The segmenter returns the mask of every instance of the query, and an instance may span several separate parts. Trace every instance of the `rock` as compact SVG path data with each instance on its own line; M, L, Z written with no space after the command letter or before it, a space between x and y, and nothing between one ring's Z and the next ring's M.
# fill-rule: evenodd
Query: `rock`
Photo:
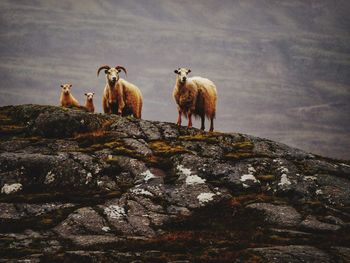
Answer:
M141 120L139 123L140 127L147 138L148 141L153 141L162 139L162 136L160 131L158 127L154 124L150 122Z
M344 247L332 247L331 250L334 253L337 260L337 262L350 262L350 248Z
M323 223L319 221L313 216L309 215L300 223L300 227L303 229L311 231L324 232L331 232L338 231L340 228L340 226L332 224L324 223Z
M170 140L168 139L173 139L177 138L180 134L179 135L179 131L177 127L168 123L158 123L157 125L159 129L160 129L162 133L162 137L165 139Z
M320 194L319 192L319 197L324 199L328 204L340 206L346 206L350 205L350 184L348 179L343 178L329 175L330 174L320 174L317 178L317 183L319 186Z
M1 189L1 193L8 194L16 193L17 192L22 190L22 184L20 183L14 183L12 184L4 184L4 185Z
M345 225L344 221L339 218L334 216L329 215L324 217L323 216L322 221L323 221L330 224L342 226Z
M0 220L13 219L20 219L23 215L23 213L17 211L17 210L14 204L8 203L0 203L0 209L1 213L0 216Z
M274 262L279 263L288 262L292 263L307 262L316 262L325 263L332 262L331 257L326 253L314 247L310 246L302 246L292 245L290 246L279 246L273 247L259 248L247 249L247 252L250 253L249 258L253 258L252 256L254 255L256 260L258 259L264 262Z
M36 217L51 213L58 210L70 209L70 208L74 207L74 204L68 203L59 203L55 202L57 203L52 203L30 204L25 204L21 203L17 204L4 203L0 203L0 208L2 212L1 216L0 214L0 219L19 219L23 218Z
M110 125L109 130L117 132L126 136L124 137L135 138L142 138L143 136L143 132L141 128L135 123L132 122L126 118L117 118L119 119L115 119L113 123Z
M94 234L96 235L77 235L67 236L74 245L80 248L91 248L103 246L112 245L116 245L120 243L121 239L115 236L98 235Z
M29 133L40 136L50 138L61 138L72 137L74 134L86 132L90 132L98 129L102 126L104 122L108 121L109 117L107 116L90 115L80 110L70 110L68 114L66 109L62 108L58 109L55 107L46 106L42 110L32 122ZM17 118L25 120L26 118L22 111L17 113ZM62 125L63 122L66 125Z
M103 228L107 226L106 221L95 211L89 207L85 207L77 210L70 214L64 221L54 228L55 232L64 238L69 238L73 235L78 235L87 234L85 235L94 234L105 234L105 230Z
M301 216L294 208L289 206L275 205L267 203L254 203L256 204L251 204L246 207L247 209L263 216L264 223L265 222L274 225L284 226L287 227L291 227L295 226L299 224L301 220Z
M22 260L37 262L207 262L329 262L334 261L347 262L349 252L349 216L350 163L321 157L268 140L238 133L209 133L168 123L150 121L112 115L92 114L80 109L68 109L52 106L20 105L0 108L0 262L15 262Z
M272 228L268 230L270 231L274 234L280 236L291 238L311 238L312 236L312 234L311 233L299 231L287 229L280 229Z

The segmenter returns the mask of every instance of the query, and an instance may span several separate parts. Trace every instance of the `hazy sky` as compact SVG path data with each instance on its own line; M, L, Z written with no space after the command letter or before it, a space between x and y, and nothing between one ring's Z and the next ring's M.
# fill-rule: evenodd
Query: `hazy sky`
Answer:
M175 1L151 0L96 1L92 0L77 1L29 0L25 1L1 0L0 5L0 105L31 103L58 105L61 83L69 82L73 84L73 94L83 104L85 92L94 91L97 111L101 112L101 96L105 81L104 76L96 77L96 70L101 64L122 65L128 69L128 80L139 86L144 96L143 118L175 122L177 116L176 107L171 95L175 80L174 69L181 66L192 68L192 76L198 75L209 78L216 84L218 91L218 104L216 130L221 131L240 132L272 139L316 153L333 157L350 159L350 1L294 0L279 1L275 0L179 0Z

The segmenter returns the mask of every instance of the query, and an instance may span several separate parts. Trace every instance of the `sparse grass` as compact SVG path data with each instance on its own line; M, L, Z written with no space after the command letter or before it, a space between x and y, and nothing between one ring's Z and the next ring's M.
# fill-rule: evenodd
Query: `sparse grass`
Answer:
M274 175L256 175L258 176L254 176L259 180L264 182L268 182L276 180L276 176Z
M238 207L247 205L251 203L258 202L272 202L275 198L272 196L264 194L243 194L245 195L241 195L233 197L230 202L230 206L234 207Z
M87 139L93 140L97 138L104 137L106 133L106 131L102 130L95 130L97 131L88 132L84 133L76 134L74 138L75 140L80 141Z

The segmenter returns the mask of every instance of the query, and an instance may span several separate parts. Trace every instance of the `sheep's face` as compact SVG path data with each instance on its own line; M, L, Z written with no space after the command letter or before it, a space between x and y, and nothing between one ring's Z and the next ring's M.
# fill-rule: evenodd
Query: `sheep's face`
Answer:
M63 94L68 95L70 94L70 92L72 85L70 84L62 84L61 87Z
M86 98L87 96L87 101L88 101L92 102L93 100L94 94L96 93L92 92L89 92L91 93L85 93Z
M113 87L114 85L119 79L119 77L120 69L112 68L108 69L106 69L105 72L106 76L108 80L108 82L112 84Z
M183 68L179 68L176 70L174 70L174 73L177 74L177 77L180 82L180 83L184 84L186 82L187 78L187 75L192 71L189 69Z

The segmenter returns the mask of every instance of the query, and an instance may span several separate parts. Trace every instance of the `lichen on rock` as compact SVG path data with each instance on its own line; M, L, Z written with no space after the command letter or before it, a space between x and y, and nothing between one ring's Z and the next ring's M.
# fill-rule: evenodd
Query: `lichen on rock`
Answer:
M21 105L0 108L0 261L67 262L87 261L100 262L177 262L333 262L346 262L350 254L349 249L350 162L321 157L268 140L238 133L209 133L168 123L140 120L113 115L93 114L77 109L67 109L51 106Z

